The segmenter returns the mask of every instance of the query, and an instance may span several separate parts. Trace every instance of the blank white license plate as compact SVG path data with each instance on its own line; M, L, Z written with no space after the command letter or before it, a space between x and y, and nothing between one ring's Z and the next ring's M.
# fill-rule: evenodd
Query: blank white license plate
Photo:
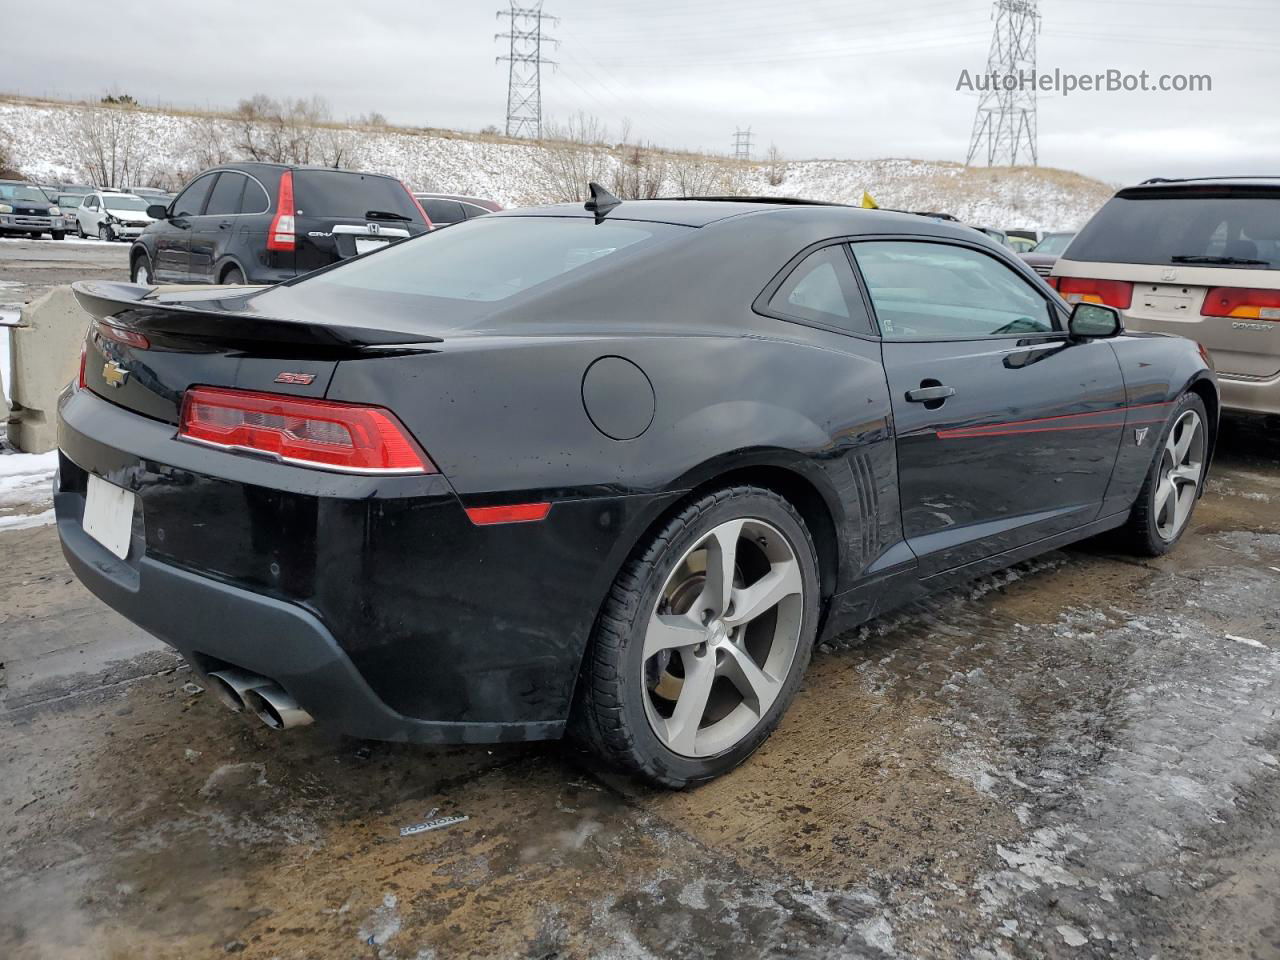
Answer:
M83 524L86 533L122 560L128 555L136 494L108 482L90 473L88 480L86 503Z
M357 254L362 254L388 245L390 241L382 240L355 238L355 246Z

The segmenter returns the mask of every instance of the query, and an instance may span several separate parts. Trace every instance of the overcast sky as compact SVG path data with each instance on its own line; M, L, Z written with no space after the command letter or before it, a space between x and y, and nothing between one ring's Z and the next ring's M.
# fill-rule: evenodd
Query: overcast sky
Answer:
M550 0L543 8L561 19L546 29L561 41L547 53L559 66L544 68L544 114L555 119L585 109L617 132L629 118L633 136L669 146L729 151L735 126L752 127L759 155L772 141L789 157L964 159L978 98L955 89L962 70L984 71L992 28L990 0ZM506 82L495 2L419 0L222 0L216 5L127 0L48 0L22 14L34 26L0 58L0 91L83 98L113 87L146 103L225 108L258 91L277 96L322 95L340 118L377 110L393 122L475 130L504 122ZM1280 8L1276 0L1041 0L1040 67L1082 74L1107 70L1212 76L1212 93L1048 93L1039 99L1040 163L1120 182L1161 175L1280 172L1280 59L1274 55Z

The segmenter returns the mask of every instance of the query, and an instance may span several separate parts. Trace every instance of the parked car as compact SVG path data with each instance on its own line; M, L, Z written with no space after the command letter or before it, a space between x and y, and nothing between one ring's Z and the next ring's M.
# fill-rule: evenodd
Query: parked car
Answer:
M1010 249L1019 254L1023 254L1028 252L1035 246L1037 241L1026 237L1012 234L1006 235L1006 246Z
M156 221L135 243L130 253L130 275L134 282L268 284L282 281L428 231L432 224L419 203L400 181L389 176L328 168L245 162L230 164L203 172L187 185L167 208L153 205L149 210Z
M1020 253L1021 258L1039 274L1044 277L1051 276L1053 267L1075 236L1075 232L1053 232L1045 235L1038 244L1029 251Z
M1009 241L1008 235L1002 230L995 228L975 225L971 225L973 229L982 233L1004 248L1011 250L1013 249Z
M1213 452L1219 403L1213 373L1190 340L1121 332L1115 309L1067 304L1015 256L966 227L871 209L789 203L689 200L618 202L597 189L592 203L493 213L270 288L208 295L92 280L74 288L92 319L80 380L61 395L56 525L72 569L101 599L180 650L225 702L281 728L316 720L357 737L422 742L512 742L576 734L606 761L671 788L728 772L765 740L796 693L815 642L901 603L1084 537L1115 529L1141 555L1165 554L1186 530Z
M503 209L496 201L462 195L427 193L414 193L415 197L423 207L433 226L438 227L485 215Z
M66 225L73 226L76 222L76 211L87 195L76 193L49 194L61 211Z
M1220 380L1224 406L1237 411L1280 415L1280 177L1154 180L1119 191L1078 234L1054 267L1055 284L1068 301L1105 303L1121 310L1131 329L1175 334L1192 338L1210 351Z
M137 238L154 220L147 212L148 202L137 195L114 191L104 190L87 195L76 209L75 214L77 235L81 237L95 237L103 241L127 240Z
M55 241L65 238L66 222L58 205L36 185L20 181L0 180L0 235L22 234L38 240L47 232Z
M149 204L161 204L167 206L172 200L176 198L176 194L159 188L139 187L134 188L130 188L130 192L147 200Z

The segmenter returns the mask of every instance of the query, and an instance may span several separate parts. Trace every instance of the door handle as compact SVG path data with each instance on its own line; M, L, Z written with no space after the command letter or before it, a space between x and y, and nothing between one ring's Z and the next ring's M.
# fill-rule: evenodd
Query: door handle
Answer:
M944 401L948 398L955 395L956 391L953 387L942 385L930 385L907 391L906 398L909 402L918 402L923 403Z

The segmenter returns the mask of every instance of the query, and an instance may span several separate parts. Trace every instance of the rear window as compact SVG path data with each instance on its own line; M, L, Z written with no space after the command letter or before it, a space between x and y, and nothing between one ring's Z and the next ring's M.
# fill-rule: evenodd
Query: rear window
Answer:
M411 196L399 181L385 177L341 171L313 170L295 170L293 176L295 208L298 216L322 218L387 221L402 220L422 224L423 220Z
M472 220L394 246L305 280L300 286L332 286L369 292L476 302L502 301L590 265L633 255L663 238L682 234L687 228L668 224L627 221L607 221L598 225L586 218L485 217Z
M1198 258L1208 258L1208 266L1218 265L1213 261L1261 261L1255 264L1227 262L1221 265L1274 269L1280 268L1280 193L1243 194L1226 191L1199 195L1118 196L1109 201L1071 242L1066 255L1072 261L1169 265L1196 265Z

